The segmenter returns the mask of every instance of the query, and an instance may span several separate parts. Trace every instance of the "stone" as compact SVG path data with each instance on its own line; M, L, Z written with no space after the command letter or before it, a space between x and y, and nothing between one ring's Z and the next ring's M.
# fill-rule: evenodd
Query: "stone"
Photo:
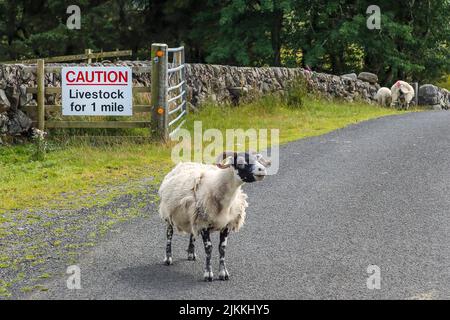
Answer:
M371 84L376 84L378 81L378 76L375 74L368 72L362 72L358 75L358 79L359 79L363 81L367 82Z
M419 104L420 105L432 105L430 106L436 105L440 103L440 93L437 87L431 84L425 84L421 86L420 86L418 94Z
M9 109L11 105L6 95L6 92L2 89L0 89L0 105L2 105L6 108L4 109Z
M345 74L341 76L341 78L349 80L356 81L358 77L355 73L351 73L349 74Z
M23 84L21 85L20 86L20 90L19 105L22 106L26 105L28 101L32 99L32 94L27 94L26 91L27 86Z
M0 134L6 134L8 131L8 126L7 128L8 122L8 118L6 114L0 114Z
M263 82L261 86L261 90L263 94L264 93L270 92L270 86L267 84L269 83Z
M446 89L441 89L441 101L442 107L443 109L448 110L450 107L450 91Z
M11 135L16 135L24 133L24 132L29 130L32 124L32 122L21 110L17 110L12 118L9 119L8 128L8 133Z

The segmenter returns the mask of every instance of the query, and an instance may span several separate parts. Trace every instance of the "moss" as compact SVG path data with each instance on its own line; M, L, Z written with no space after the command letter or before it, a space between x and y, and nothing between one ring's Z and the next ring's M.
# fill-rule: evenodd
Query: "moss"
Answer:
M50 290L46 287L42 285L35 285L33 286L26 286L21 288L21 291L24 293L30 293L34 291L46 291Z
M51 277L51 276L50 274L45 272L46 273L41 274L38 278L39 279L47 279Z
M11 297L11 293L9 291L10 283L7 282L1 279L0 280L0 297L4 297L6 298Z
M57 240L55 241L51 244L55 247L59 247L61 244L62 243L61 240Z
M24 259L29 261L33 261L37 259L37 258L36 256L32 254L27 254L29 255L25 255Z

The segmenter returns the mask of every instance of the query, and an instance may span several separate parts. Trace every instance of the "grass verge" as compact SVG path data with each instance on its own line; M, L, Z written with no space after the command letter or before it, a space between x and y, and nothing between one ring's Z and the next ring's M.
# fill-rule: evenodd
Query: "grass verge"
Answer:
M54 144L50 141L49 151L43 161L33 161L32 156L34 148L33 144L5 147L0 147L0 214L10 210L70 207L81 205L98 204L99 198L93 197L98 189L127 182L147 176L154 176L156 184L172 164L170 158L171 146L152 142L137 143L125 142L102 145L94 145L88 142L71 143L66 145ZM332 102L319 99L308 98L302 107L292 109L275 96L266 96L255 102L236 107L206 104L199 113L190 115L187 126L189 130L193 130L193 121L202 121L204 129L214 128L224 131L229 128L255 129L266 128L280 128L280 144L301 138L323 134L350 124L382 116L400 113L399 111L361 103ZM115 195L106 193L105 201Z

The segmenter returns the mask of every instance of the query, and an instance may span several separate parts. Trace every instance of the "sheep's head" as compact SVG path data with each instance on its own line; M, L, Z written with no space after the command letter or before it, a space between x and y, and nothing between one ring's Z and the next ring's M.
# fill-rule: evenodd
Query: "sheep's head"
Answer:
M244 182L249 182L262 181L267 174L266 168L270 166L270 161L266 159L260 154L253 152L243 152L239 153L235 152L226 151L217 157L216 164L218 168L225 169L231 168L234 169L237 176Z
M401 103L405 103L406 101L406 95L407 91L406 93L401 87L399 90L399 94L398 98Z

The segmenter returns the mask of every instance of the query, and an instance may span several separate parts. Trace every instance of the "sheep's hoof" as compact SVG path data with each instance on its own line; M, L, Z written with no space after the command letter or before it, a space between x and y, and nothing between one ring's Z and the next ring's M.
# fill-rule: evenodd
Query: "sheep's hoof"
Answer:
M204 280L210 282L212 282L213 278L213 272L211 271L205 271L204 274Z
M190 261L195 261L196 259L197 258L195 253L188 253L188 258L186 258Z
M173 263L173 261L172 257L165 257L164 262L166 265L172 265Z
M219 273L219 279L223 281L229 280L229 274L227 270L225 268L224 270L220 270Z

